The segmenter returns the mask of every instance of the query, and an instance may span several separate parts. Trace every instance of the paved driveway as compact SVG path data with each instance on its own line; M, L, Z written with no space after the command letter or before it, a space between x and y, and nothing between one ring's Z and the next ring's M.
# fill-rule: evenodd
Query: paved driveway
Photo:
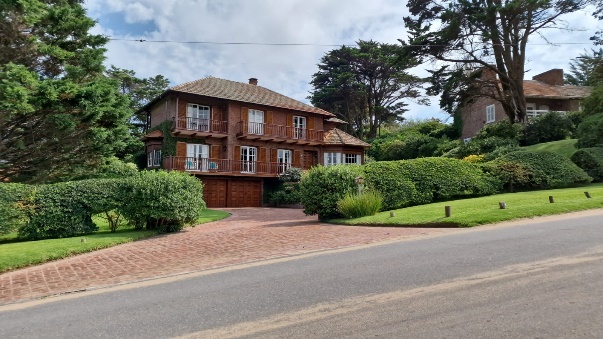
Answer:
M414 237L427 234L450 232L451 229L398 228L337 226L318 222L316 217L308 217L299 209L254 208L224 209L233 215L224 220L187 229L179 233L163 235L40 265L10 272L0 275L0 304L41 297L86 289L95 288L232 265L323 250L354 246L382 241L399 237Z

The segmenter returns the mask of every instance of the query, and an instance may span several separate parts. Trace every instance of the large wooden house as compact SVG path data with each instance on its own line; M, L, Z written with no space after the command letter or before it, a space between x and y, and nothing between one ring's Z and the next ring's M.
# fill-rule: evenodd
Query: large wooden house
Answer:
M148 167L191 172L204 182L204 197L209 207L254 207L263 205L263 191L265 186L275 183L279 175L292 166L307 169L315 165L360 164L364 162L364 152L370 145L336 128L343 123L331 113L295 100L257 85L257 79L251 78L248 83L244 83L209 77L176 86L168 90L141 109L147 113L148 132L143 139L148 157Z

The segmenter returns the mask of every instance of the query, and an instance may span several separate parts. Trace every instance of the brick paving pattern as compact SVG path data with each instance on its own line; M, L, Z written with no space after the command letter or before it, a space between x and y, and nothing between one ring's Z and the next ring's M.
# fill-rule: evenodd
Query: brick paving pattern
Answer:
M298 209L242 208L238 209L224 209L233 215L224 220L187 229L179 233L163 235L39 265L5 273L0 275L0 304L9 303L86 289L102 287L183 273L227 266L255 261L371 243L402 237L414 237L427 234L449 232L453 229L361 227L338 226L318 222L316 217L307 217Z

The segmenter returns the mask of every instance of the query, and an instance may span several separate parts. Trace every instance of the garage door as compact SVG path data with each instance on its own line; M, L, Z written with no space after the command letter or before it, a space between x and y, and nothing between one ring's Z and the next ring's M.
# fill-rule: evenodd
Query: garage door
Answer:
M230 180L229 198L229 202L228 207L261 207L261 180Z
M227 179L203 179L202 181L204 185L203 193L204 197L203 197L206 203L208 208L227 207L226 203L227 201Z

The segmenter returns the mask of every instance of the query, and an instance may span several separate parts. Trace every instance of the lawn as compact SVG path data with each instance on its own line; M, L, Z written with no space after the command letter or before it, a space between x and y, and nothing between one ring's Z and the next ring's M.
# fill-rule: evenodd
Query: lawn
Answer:
M331 220L332 223L351 225L398 226L433 227L442 226L457 227L467 227L523 218L559 214L590 209L603 208L603 182L583 187L504 194L476 198L442 202L394 210L395 216L390 218L390 211L378 213L374 216L351 219L339 219ZM451 217L447 218L444 216L445 206L451 206ZM499 202L506 202L507 209L499 209ZM587 199L584 192L589 191L592 198ZM549 196L554 196L554 203L549 203Z
M71 255L92 251L153 236L157 232L146 230L135 230L131 227L126 226L122 226L114 233L110 232L107 222L103 219L95 216L94 221L99 227L98 231L88 235L69 238L40 240L36 241L20 241L15 233L8 234L0 237L0 273L10 270L48 261L67 257ZM226 212L207 209L204 210L201 218L197 220L196 225L218 220L225 218L230 215Z
M565 139L567 140L562 140L544 143L528 146L524 147L529 150L536 151L548 151L560 154L568 158L570 158L577 150L575 146L578 139Z

